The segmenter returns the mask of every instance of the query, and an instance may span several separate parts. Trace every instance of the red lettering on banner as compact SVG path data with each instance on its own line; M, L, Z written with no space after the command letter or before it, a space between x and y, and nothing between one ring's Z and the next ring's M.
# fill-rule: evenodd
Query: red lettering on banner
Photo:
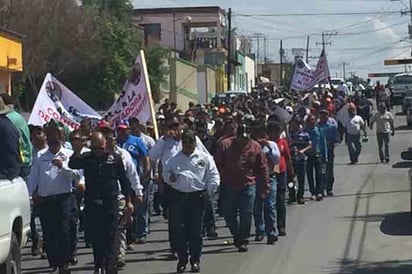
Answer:
M54 119L61 122L62 124L75 130L79 128L80 126L78 123L71 120L61 115L57 112L52 109L53 108L48 108L47 111L48 114L44 113L43 111L39 111L39 114L41 117L40 112L45 114L45 118L42 117L47 123L50 119L50 117L54 117L52 118Z

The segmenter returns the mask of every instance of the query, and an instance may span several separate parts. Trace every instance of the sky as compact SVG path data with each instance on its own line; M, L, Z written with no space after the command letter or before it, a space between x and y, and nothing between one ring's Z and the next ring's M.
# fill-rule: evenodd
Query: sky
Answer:
M326 41L332 44L325 47L332 77L343 77L343 63L345 63L347 78L351 72L366 79L368 73L385 72L405 72L404 66L383 66L384 59L411 57L412 43L408 35L408 25L411 21L409 14L401 16L401 10L409 9L409 1L379 0L241 0L134 0L134 8L180 7L191 6L219 6L225 9L232 8L233 16L233 24L237 29L237 35L250 35L262 32L267 38L267 57L275 61L279 61L279 47L281 38L287 55L291 58L292 48L306 48L306 36L310 37L309 56L314 57L319 56L322 46L320 45L322 32L336 32L337 35L326 37ZM367 12L371 14L335 15L298 16L292 14L303 13L307 14L354 13L365 13ZM276 15L291 14L287 16L258 16L264 14ZM317 60L310 58L309 63L314 66ZM263 56L263 47L258 50ZM412 64L405 69L412 70ZM256 43L252 51L256 52Z

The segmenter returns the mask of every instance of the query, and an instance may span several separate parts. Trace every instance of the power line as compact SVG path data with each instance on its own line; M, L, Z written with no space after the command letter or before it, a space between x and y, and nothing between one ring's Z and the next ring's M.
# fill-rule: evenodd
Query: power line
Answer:
M389 15L399 14L399 11L367 11L363 12L341 12L319 13L296 13L274 14L235 14L232 16L241 17L278 17L309 16L349 16L362 15L362 16L366 15L391 14Z

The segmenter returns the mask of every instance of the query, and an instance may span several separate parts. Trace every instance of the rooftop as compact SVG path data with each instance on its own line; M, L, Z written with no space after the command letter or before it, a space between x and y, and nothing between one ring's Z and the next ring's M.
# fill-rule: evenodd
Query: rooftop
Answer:
M0 34L1 34L11 39L12 39L16 40L21 41L21 40L24 36L23 35L13 31L7 29L2 27L0 27Z
M218 6L199 6L195 7L182 7L160 8L156 8L138 9L134 9L134 13L135 15L146 14L153 14L180 13L221 13L226 14L225 10L221 8Z

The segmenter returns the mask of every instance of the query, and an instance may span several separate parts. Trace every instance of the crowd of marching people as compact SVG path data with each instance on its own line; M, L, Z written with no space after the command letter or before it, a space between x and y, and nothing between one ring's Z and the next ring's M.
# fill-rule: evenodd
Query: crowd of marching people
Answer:
M308 200L320 201L333 195L335 145L344 142L348 147L350 164L356 165L361 154L362 142L367 142L366 127L376 125L380 159L382 163L389 163L389 136L394 134L394 120L385 102L378 102L375 115L371 102L358 92L350 98L343 90L329 90L311 93L307 95L283 93L272 87L264 87L251 93L227 99L215 105L196 105L192 102L184 113L175 103L163 102L155 116L160 138L156 139L156 125L151 122L142 122L133 116L114 125L104 120L97 123L84 119L77 130L70 132L59 121L51 120L43 126L27 125L23 117L14 109L12 99L3 93L0 99L0 150L4 154L0 159L0 179L12 179L19 176L25 179L33 202L31 228L32 255L47 258L53 273L70 273L69 265L77 265L78 232L84 232L85 244L93 249L95 273L116 273L126 265L126 251L146 242L152 215L161 214L167 219L171 253L178 259L176 273L183 273L190 262L191 272L199 272L203 238L217 239L216 215L223 216L238 252L247 252L254 220L256 242L266 239L268 245L275 244L280 236L286 236L287 203L305 204ZM36 225L36 218L40 218L41 236ZM336 118L343 109L344 119ZM304 190L307 183L309 194Z

